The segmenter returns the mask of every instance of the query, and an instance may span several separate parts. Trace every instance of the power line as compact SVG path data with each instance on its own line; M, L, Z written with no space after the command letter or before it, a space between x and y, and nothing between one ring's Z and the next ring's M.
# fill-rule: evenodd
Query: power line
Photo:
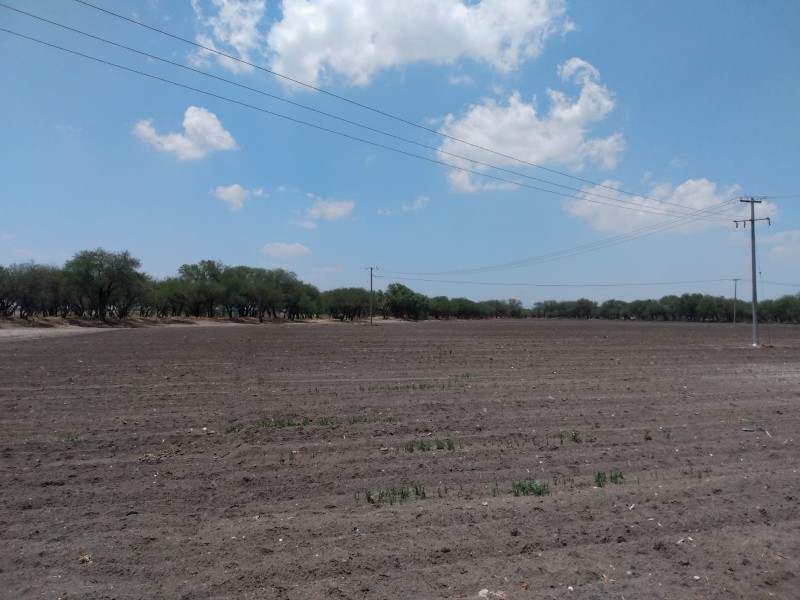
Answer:
M84 0L73 0L87 7L166 36L225 58L253 68L293 83L382 116L453 141L469 146L518 163L523 164L584 183L603 188L635 197L651 200L655 199L618 188L599 183L550 168L479 145L424 126L414 122L321 88L296 79L221 51L215 48L206 46L153 26L148 25L112 11L95 5Z
M400 275L430 276L441 275L476 274L525 267L574 256L612 246L659 233L685 225L697 220L685 217L673 219L664 223L654 224L623 234L571 248L553 252L542 255L494 265L457 270L433 272L417 272L383 271ZM716 205L719 214L725 210L731 210L734 206L729 200Z
M432 283L443 283L465 285L473 285L507 287L555 288L607 288L630 287L645 287L712 283L717 283L730 281L730 278L703 280L679 281L661 282L635 283L597 284L546 284L489 282L475 281L460 281L422 278L399 278L380 275L375 275L375 279L388 279L402 281L412 281Z
M624 204L612 204L586 197L586 192L580 192L581 196L568 194L485 173L417 154L312 123L218 94L119 64L81 52L0 27L0 31L109 66L228 102L315 129L410 157L482 177L528 189L617 208L662 216L678 214L685 218L704 213L707 209L700 210L693 213L681 213L671 210L649 210L636 203L615 199L611 199Z
M507 183L531 189L594 202L587 195L631 206L618 206L639 212L665 216L674 215L696 215L697 211L683 205L636 195L636 197L657 202L661 205L670 206L691 211L687 212L656 207L645 207L638 203L604 195L542 179L443 150L336 115L221 77L98 36L1 3L2 7L49 24L152 59L274 99L357 127L454 158L467 161L472 164L565 189L580 194L580 196L568 195L555 190L550 190L536 186L527 186L523 183L503 178L499 178L471 169L464 169L450 163L438 162L449 167L466 171L472 174L481 175ZM611 187L593 183L597 187L621 191ZM706 218L710 220L726 220L723 218L716 218L710 214ZM120 68L127 68L102 60L106 64ZM152 76L147 73L131 70L141 75ZM600 203L615 208L617 204ZM87 58L95 58L81 53L76 53ZM54 47L71 52L73 51L53 45ZM203 93L207 92L193 88L188 88ZM38 41L34 38L28 37L27 39ZM227 98L209 94L222 99ZM276 116L285 116L270 112ZM98 9L106 13L106 9ZM702 213L705 209L699 209Z

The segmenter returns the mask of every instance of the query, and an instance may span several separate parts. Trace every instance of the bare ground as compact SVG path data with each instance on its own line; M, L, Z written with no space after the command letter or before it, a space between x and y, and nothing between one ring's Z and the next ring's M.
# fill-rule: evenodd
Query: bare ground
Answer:
M798 457L800 385L800 327L762 327L763 348L750 348L748 326L622 322L526 321L382 324L256 325L101 330L99 334L27 338L0 336L0 544L0 596L11 598L417 599L454 598L796 598L800 546ZM530 477L550 485L549 496L513 496L511 482ZM595 474L616 471L623 479L597 488ZM409 498L377 498L391 489L408 489Z

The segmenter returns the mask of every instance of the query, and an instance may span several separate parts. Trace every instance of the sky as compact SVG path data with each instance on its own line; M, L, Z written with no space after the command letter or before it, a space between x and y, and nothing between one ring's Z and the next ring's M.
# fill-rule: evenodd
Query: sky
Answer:
M155 278L174 276L182 264L214 259L228 265L286 269L322 290L354 286L369 288L371 266L376 290L396 281L429 296L522 300L526 306L548 299L634 300L688 292L750 298L750 227L734 221L750 219L750 205L739 198L755 198L759 298L800 293L800 3L790 0L599 2L550 0L131 0L3 0L0 9L0 265L28 262L61 265L82 249L129 251Z

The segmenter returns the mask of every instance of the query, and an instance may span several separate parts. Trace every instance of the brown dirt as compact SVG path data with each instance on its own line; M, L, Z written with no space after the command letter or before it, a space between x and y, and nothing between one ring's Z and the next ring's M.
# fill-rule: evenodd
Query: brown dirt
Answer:
M381 324L355 324L114 329L90 335L0 339L0 548L0 596L30 599L345 599L521 598L740 599L797 597L800 548L798 465L800 382L800 327L763 327L764 348L750 348L748 326L528 320L524 321ZM424 484L427 498L369 504L363 491ZM511 482L528 476L550 483L550 496L512 496ZM313 418L313 425L276 428L256 425L261 418ZM625 481L596 488L594 473L622 469ZM431 441L433 450L407 452L406 442ZM455 441L455 450L435 449L435 439ZM339 424L318 424L319 417L337 417ZM350 417L368 417L371 422L347 423Z

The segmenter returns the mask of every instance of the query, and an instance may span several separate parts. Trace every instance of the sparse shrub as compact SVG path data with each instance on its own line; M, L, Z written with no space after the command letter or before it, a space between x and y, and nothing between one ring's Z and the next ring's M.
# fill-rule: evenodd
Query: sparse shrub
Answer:
M624 479L624 475L622 470L618 468L614 468L611 472L609 476L610 481L615 484L621 484Z
M526 496L530 495L539 496L550 495L550 484L531 478L518 480L512 482L512 492L514 496Z

